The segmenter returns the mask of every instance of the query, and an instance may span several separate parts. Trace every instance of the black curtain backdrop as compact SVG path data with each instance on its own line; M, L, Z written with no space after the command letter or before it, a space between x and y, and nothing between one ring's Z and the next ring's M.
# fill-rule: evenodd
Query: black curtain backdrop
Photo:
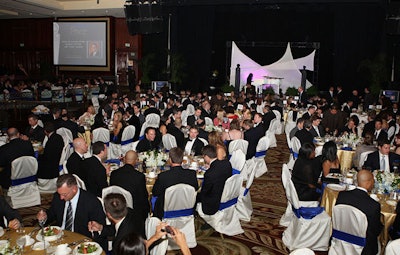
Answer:
M164 23L167 24L169 13L172 18L171 26L172 46L172 51L183 55L187 63L186 71L188 75L182 87L198 91L204 90L212 83L211 76L213 70L217 70L219 74L216 84L221 85L225 83L230 71L226 69L227 52L226 47L227 41L265 42L320 42L319 58L315 61L319 64L319 89L324 90L333 85L342 85L345 89L360 88L365 86L363 79L357 72L357 67L361 61L368 58L373 59L377 54L385 52L386 36L384 28L385 22L385 9L383 4L377 3L363 4L294 4L260 5L168 6L164 7ZM144 36L143 45L143 53L157 52L158 64L165 65L158 70L156 75L160 75L165 67L167 42L167 25L164 31L158 35ZM281 57L286 47L244 47L243 52L262 65L273 63ZM312 51L308 49L293 49L293 57L302 57Z

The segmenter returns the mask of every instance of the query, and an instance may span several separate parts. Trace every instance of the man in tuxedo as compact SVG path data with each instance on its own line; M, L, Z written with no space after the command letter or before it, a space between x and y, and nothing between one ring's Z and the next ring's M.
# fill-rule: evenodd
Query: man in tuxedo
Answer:
M149 103L149 108L145 110L144 114L145 118L146 116L152 113L156 114L160 116L161 115L160 110L158 110L155 106L155 102L152 100L150 100Z
M171 166L171 170L163 172L159 174L155 183L152 191L153 197L157 197L153 211L153 215L161 219L163 218L164 212L165 191L167 188L180 183L189 185L193 187L197 192L198 188L198 183L195 171L187 170L182 168L183 154L183 149L176 147L169 150L169 158Z
M125 113L125 122L129 124L127 125L133 125L135 128L135 134L133 138L134 141L136 141L139 139L140 129L141 131L141 126L139 117L134 114L134 110L133 108L129 108Z
M104 207L107 217L113 225L107 225L99 223L95 221L90 221L88 227L90 231L102 232L100 236L105 238L112 237L112 254L116 254L120 243L123 238L128 235L133 233L141 236L145 239L145 233L144 220L139 220L140 216L136 213L138 208L131 208L127 207L127 203L125 198L122 194L114 193L109 193L104 199Z
M3 220L0 220L0 227L4 228L8 227L15 230L19 228L21 224L22 219L17 210L11 208L9 204L8 204L3 196L0 196L0 218ZM5 226L3 218L7 219L8 225L9 226Z
M198 156L201 155L202 148L204 147L204 144L198 137L199 132L197 127L191 127L189 131L189 137L185 139L185 142L184 146L185 150L184 151L188 154L192 154L190 153L194 152L194 156Z
M209 117L212 121L213 117L213 114L211 110L211 105L209 101L208 100L204 100L201 105L202 105L202 110L201 108L202 112L201 117L203 120L205 117Z
M85 132L83 127L80 128L77 123L73 121L70 118L74 115L71 113L63 113L61 116L60 120L57 123L56 129L61 128L66 128L70 130L74 139L78 137L78 132L84 133Z
M313 115L310 120L311 120L312 124L312 128L308 131L314 136L312 137L323 137L325 136L325 132L323 128L322 128L320 124L321 122L321 118L319 116L315 115Z
M394 170L393 171L394 162L400 162L400 155L396 154L397 153L390 152L390 142L386 139L382 139L384 140L378 140L378 151L373 152L369 154L368 153L367 159L364 164L363 169L367 169L373 171L377 169L383 170L386 172L393 172Z
M59 177L59 169L58 169L60 162L61 155L63 150L64 144L63 138L55 132L55 124L52 122L47 122L44 127L45 133L48 138L48 140L45 146L43 153L39 155L38 160L38 168L37 177L41 179L51 179Z
M41 119L43 122L44 123L49 122L53 122L57 128L58 121L60 120L61 113L61 109L57 107L55 107L51 109L51 113L49 114L47 114L41 115Z
M43 142L45 135L43 127L39 126L38 124L38 120L39 120L37 116L33 114L32 114L28 116L28 120L29 126L25 131L25 133L20 137L24 140L36 141Z
M224 188L225 182L232 174L232 168L231 163L227 160L218 160L217 157L216 149L213 145L208 145L203 148L203 152L205 163L209 165L209 168L204 175L204 179L201 190L197 197L198 201L202 203L202 209L205 214L209 215L213 215L218 211L222 194Z
M183 132L181 130L182 124L182 120L180 119L176 119L174 123L169 123L167 126L167 133L168 133L174 136L178 147L183 148L185 140Z
M272 110L271 110L269 105L265 105L263 109L262 124L264 131L264 133L269 129L271 121L276 118L276 116ZM256 114L255 114L253 118L254 118Z
M316 111L316 106L312 105L311 104L308 108L307 112L305 112L302 116L302 117L304 120L312 118L310 117L313 116Z
M143 152L157 149L158 148L158 144L156 142L156 129L153 127L147 127L145 130L145 137L137 144L136 151L139 152Z
M111 172L110 179L110 186L116 185L123 188L131 193L133 201L133 206L136 212L136 214L140 214L143 219L146 219L150 210L148 198L148 193L146 187L146 179L144 174L136 170L135 167L138 157L137 152L130 150L125 154L124 161L124 166L118 169Z
M103 163L107 158L107 149L106 145L102 142L98 141L93 144L92 147L93 156L83 161L84 177L84 181L86 185L87 191L93 194L98 197L102 197L102 189L108 187L107 178L108 173L109 174L110 170L110 166L104 167Z
M73 142L74 151L70 156L67 161L66 165L68 172L69 173L78 175L83 181L85 178L84 174L84 170L82 168L84 158L84 154L86 154L88 150L88 146L85 140L84 139L79 137L74 139Z
M246 159L249 159L255 156L256 150L257 145L259 140L263 137L265 133L261 124L260 124L255 127L254 128L254 123L250 120L246 120L243 122L244 134L244 140L245 140L249 142L247 151L246 155Z
M202 111L200 107L197 107L195 111L194 115L191 115L187 117L187 125L191 127L192 126L200 125L204 122L204 118L201 117Z
M339 85L338 87L337 85L337 94L336 92L337 103L340 105L338 106L342 106L346 101L347 96L345 94L342 88L343 87Z
M374 140L378 141L381 140L386 140L388 139L388 135L386 131L382 128L382 119L378 118L376 118L375 121L375 127L374 136Z
M394 114L395 113L389 112L387 114L387 118L388 130L387 128L388 140L392 142L395 136L396 126L396 118Z
M363 137L365 137L365 135L368 131L369 132L373 134L374 134L375 130L375 125L376 111L373 110L373 111L368 112L368 123L365 124L363 129L362 136Z
M311 120L307 119L309 120L305 120L303 125L303 129L300 130L295 133L295 138L296 136L299 140L301 145L308 143L313 144L313 140L314 138L310 131L312 127L312 125Z
M357 175L358 186L356 189L349 191L345 191L339 192L338 199L337 197L336 205L343 204L352 206L358 209L366 215L367 221L366 244L362 251L361 255L374 255L378 253L378 237L383 227L380 220L381 212L381 208L380 203L376 201L369 196L368 192L370 192L374 186L374 178L371 172L367 170L360 170Z
M99 243L104 249L106 246L106 240L100 237L98 233L96 232L91 233L88 228L88 222L95 221L105 226L105 215L101 203L96 196L86 191L79 188L78 187L75 177L71 174L63 174L57 180L57 191L54 195L50 207L47 211L39 211L37 215L37 220L44 220L50 224L55 221L57 226L61 227L63 229L73 231L94 239L94 241Z
M0 184L3 189L9 189L11 182L10 183L11 174L11 162L17 158L24 156L34 156L34 151L31 142L20 139L20 134L16 128L10 127L7 132L9 143L6 144L0 147Z
M145 117L144 116L141 112L140 106L137 103L133 105L134 115L139 119L140 123L140 127L142 126L145 121ZM140 130L139 128L139 132L140 134Z

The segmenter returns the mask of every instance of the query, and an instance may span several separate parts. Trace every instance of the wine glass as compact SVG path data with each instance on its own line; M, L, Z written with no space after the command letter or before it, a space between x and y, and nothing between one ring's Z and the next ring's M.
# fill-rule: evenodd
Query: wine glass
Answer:
M26 239L25 236L21 236L23 237L18 238L16 242L17 245L19 249L19 254L23 254L23 250L26 243Z

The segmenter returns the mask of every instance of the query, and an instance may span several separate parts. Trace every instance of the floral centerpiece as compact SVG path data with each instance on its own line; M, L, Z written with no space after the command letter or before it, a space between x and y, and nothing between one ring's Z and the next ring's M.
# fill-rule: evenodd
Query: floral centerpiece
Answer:
M348 134L346 134L341 137L343 144L347 144L348 146L355 147L362 142L362 138L357 136L356 134L352 133Z
M153 167L164 166L168 158L168 154L165 153L157 150L153 150L149 151L143 152L139 154L139 160L146 163L146 167Z
M95 115L88 115L84 117L84 126L86 126L91 127L94 123L95 119Z
M379 170L375 170L373 173L375 181L375 188L379 194L388 193L392 192L393 191L398 191L400 188L400 176L396 174Z
M207 125L205 128L205 131L210 132L214 131L221 132L222 132L222 128L218 126L211 125Z
M0 254L7 255L20 254L20 248L17 246L13 246L15 247L10 246L9 243L7 243L5 244L0 246Z

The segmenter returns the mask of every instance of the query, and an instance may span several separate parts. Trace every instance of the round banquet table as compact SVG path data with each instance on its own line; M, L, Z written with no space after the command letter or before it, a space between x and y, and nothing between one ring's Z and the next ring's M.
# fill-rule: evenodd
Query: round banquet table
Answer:
M85 238L87 242L88 241L92 241L91 239L81 234L74 232L63 230L64 234L61 241L60 240L51 242L50 241L50 245L55 247L60 244L68 243L69 244L73 242L83 242ZM24 234L18 233L14 230L11 229L7 231L4 229L5 232L4 235L0 237L0 240L5 240L9 239L10 243L10 246L15 246L16 244L16 240ZM32 245L24 247L24 251L23 254L26 255L33 255L37 254L37 255L41 254L42 255L47 253L43 250L32 250L33 243ZM32 236L35 240L35 242L37 242L36 237L38 231L37 228L31 227L25 227L24 230L25 230L25 234L29 234L33 231L35 231ZM76 245L70 247L73 251L76 246ZM105 252L103 250L102 255L105 255Z
M381 205L381 221L384 226L382 231L380 235L380 239L383 247L386 245L389 240L389 236L388 232L389 228L393 223L395 219L396 215L394 208L386 203L386 198L389 196L385 194L378 194L379 201ZM333 207L336 203L337 197L340 191L334 190L328 187L325 187L323 195L321 201L321 207L325 207L325 211L332 217L332 211Z

